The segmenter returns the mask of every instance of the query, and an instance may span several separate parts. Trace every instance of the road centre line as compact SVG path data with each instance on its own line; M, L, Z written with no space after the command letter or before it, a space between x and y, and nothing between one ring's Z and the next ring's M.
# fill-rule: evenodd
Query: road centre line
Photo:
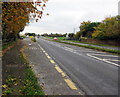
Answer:
M43 49L39 44L37 45L42 49Z
M76 50L64 49L73 53L81 56L82 54L76 52Z
M67 50L75 51L77 51L71 48L65 47Z
M75 52L73 52L73 53L81 56L82 54Z
M100 60L114 65L119 67L120 65L106 60L104 59L99 58L91 55L87 53L87 56Z

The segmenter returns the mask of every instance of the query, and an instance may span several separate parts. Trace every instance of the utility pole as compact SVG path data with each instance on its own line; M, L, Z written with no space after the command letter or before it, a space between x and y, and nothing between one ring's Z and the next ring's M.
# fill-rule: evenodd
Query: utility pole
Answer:
M120 0L118 3L118 15L120 15Z
M75 29L74 27L73 32L75 35Z

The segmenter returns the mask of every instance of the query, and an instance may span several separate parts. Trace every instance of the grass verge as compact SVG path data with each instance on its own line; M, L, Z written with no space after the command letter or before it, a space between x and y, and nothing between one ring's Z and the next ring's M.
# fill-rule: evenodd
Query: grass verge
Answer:
M16 40L17 41L12 41L6 44L2 45L2 50L4 50L11 46L18 41Z
M35 38L31 38L31 41L36 42L36 39Z
M43 93L42 89L38 83L37 79L31 67L28 65L29 63L24 53L23 52L24 49L21 49L21 58L23 62L27 64L26 68L25 73L26 76L24 82L23 80L24 85L25 86L21 87L21 91L23 95L44 95L44 91Z
M27 67L26 72L26 78L24 82L24 87L21 88L21 92L25 95L44 95L44 92L42 91L42 87L41 89L37 81L37 78L36 78L34 73L30 67Z

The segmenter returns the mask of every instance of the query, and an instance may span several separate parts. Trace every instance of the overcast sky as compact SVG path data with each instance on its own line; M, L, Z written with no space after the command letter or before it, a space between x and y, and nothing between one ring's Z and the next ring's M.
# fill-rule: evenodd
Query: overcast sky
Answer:
M120 1L120 0L50 0L46 3L46 7L44 13L44 14L47 13L51 14L49 16L43 15L42 19L38 22L37 23L35 22L31 23L30 25L25 28L24 33L27 32L40 34L47 33L70 33L74 32L74 28L77 31L79 31L79 27L81 22L85 21L89 21L96 22L101 21L106 18L104 17L114 16L118 15L118 1Z

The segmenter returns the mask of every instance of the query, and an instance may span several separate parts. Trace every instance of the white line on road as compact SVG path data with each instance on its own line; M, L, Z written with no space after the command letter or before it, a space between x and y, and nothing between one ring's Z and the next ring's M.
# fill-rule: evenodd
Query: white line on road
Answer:
M119 67L120 65L106 60L104 59L99 58L95 56L93 56L87 53L87 56L100 60L114 65Z
M105 60L114 61L120 61L120 60L109 59L105 59Z
M105 56L117 57L119 57L114 55L109 55L97 54L90 54L93 55Z

